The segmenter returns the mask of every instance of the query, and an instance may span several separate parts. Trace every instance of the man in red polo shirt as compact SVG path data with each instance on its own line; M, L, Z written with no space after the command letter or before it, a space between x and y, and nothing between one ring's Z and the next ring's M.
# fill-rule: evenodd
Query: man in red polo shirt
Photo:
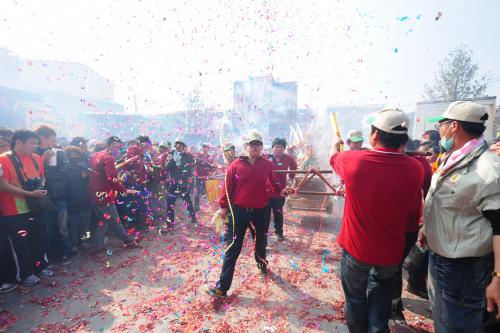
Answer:
M374 149L367 151L350 151L339 153L340 142L336 144L330 162L334 170L345 182L346 199L342 225L337 241L343 249L341 263L341 278L346 301L346 318L350 332L389 332L388 325L391 306L391 284L403 256L407 221L414 214L415 203L420 196L423 179L423 169L418 161L399 152L408 140L409 119L402 110L390 108L384 108L376 114L371 129L370 142Z
M281 191L287 186L287 179L293 180L296 174L276 173L276 179L279 185L279 191L272 188L269 194L269 209L272 210L274 221L275 234L277 235L278 241L284 241L283 232L283 209L286 199L281 195ZM287 143L284 138L275 138L272 142L273 153L267 157L273 164L275 170L297 170L297 164L294 158L283 152L286 149Z

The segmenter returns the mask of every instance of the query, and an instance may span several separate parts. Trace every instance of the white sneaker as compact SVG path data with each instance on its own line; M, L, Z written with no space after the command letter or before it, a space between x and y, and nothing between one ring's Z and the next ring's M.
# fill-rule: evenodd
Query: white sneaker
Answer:
M35 275L33 274L29 276L22 282L23 285L28 286L34 286L40 283L40 279Z
M17 285L12 283L2 283L4 284L0 285L0 294L8 293L16 289L17 287Z
M43 269L40 273L41 276L44 277L50 277L54 275L54 272L52 270L45 268L47 269Z

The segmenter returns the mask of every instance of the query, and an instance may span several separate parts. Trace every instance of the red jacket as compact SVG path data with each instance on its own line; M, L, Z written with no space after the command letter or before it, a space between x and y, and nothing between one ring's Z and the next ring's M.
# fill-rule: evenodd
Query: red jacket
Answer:
M293 157L285 153L284 153L279 161L272 155L270 155L267 157L273 164L274 170L297 170L297 164ZM269 193L269 198L276 198L281 197L280 193L286 186L287 178L294 179L295 175L296 174L276 173L276 178L279 185L279 190L272 189Z
M104 150L93 155L90 160L90 164L93 171L89 176L89 185L90 201L96 205L114 204L116 200L116 191L122 194L126 194L126 189L118 180L117 176L118 174L115 165L115 159Z
M194 155L196 159L196 166L195 168L196 174L199 178L206 179L209 177L216 168L214 164L213 163L213 158L208 154L206 154L198 153Z
M136 145L132 145L128 149L126 158L128 159L136 156L140 157L138 159L128 164L123 167L123 171L128 171L130 174L126 181L127 184L145 186L148 181L148 173L146 168L149 166L145 163L144 155L144 151L140 146Z
M245 208L263 208L267 206L268 202L268 195L266 189L268 182L273 186L277 192L279 189L279 184L275 176L273 164L269 161L261 157L253 165L248 161L248 157L240 157L231 163L227 170L225 178L226 182L222 189L222 195L219 203L222 208L228 208L228 202L226 192L230 194L230 204Z

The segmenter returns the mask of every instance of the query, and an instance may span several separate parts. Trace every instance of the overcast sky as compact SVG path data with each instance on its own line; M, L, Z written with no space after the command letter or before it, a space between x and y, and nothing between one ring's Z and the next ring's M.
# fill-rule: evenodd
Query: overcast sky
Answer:
M116 87L116 100L126 106L127 111L133 111L133 95L137 95L139 111L146 113L170 112L184 108L186 95L196 88L200 90L207 103L225 109L232 107L232 82L259 75L271 74L280 81L299 81L299 107L323 108L327 105L342 104L377 104L394 103L410 108L412 103L423 99L423 84L431 81L438 64L451 49L461 44L470 45L481 72L490 72L493 80L500 78L500 45L498 37L500 32L500 1L491 0L377 1L320 1L206 0L164 1L156 0L90 0L82 1L60 0L38 0L26 1L0 0L0 45L25 58L82 62L113 82ZM486 91L491 95L500 96L500 79Z

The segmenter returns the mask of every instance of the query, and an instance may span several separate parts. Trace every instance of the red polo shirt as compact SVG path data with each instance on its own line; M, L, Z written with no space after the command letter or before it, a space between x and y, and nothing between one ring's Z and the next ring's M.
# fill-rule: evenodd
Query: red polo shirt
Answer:
M228 167L225 178L226 183L222 188L222 195L219 203L222 208L227 208L228 204L226 194L226 189L230 196L230 204L245 208L263 208L267 206L268 202L268 194L266 190L266 186L269 182L277 192L280 187L274 175L273 164L269 161L261 157L252 165L247 158L242 156L232 162Z
M297 170L297 164L293 157L285 153L284 152L279 160L275 157L273 155L269 155L268 158L273 164L274 170ZM281 197L280 193L286 186L287 178L293 179L295 176L295 174L277 173L275 175L280 190L271 189L269 193L269 198L274 198Z
M414 159L391 149L378 149L366 151L349 151L335 154L330 158L330 163L336 173L344 180L346 192L345 206L341 230L337 238L338 243L350 254L358 260L366 264L391 266L399 264L402 258L405 241L405 234L407 223L416 213L417 208L415 204L420 197L423 180L423 170L421 164Z

